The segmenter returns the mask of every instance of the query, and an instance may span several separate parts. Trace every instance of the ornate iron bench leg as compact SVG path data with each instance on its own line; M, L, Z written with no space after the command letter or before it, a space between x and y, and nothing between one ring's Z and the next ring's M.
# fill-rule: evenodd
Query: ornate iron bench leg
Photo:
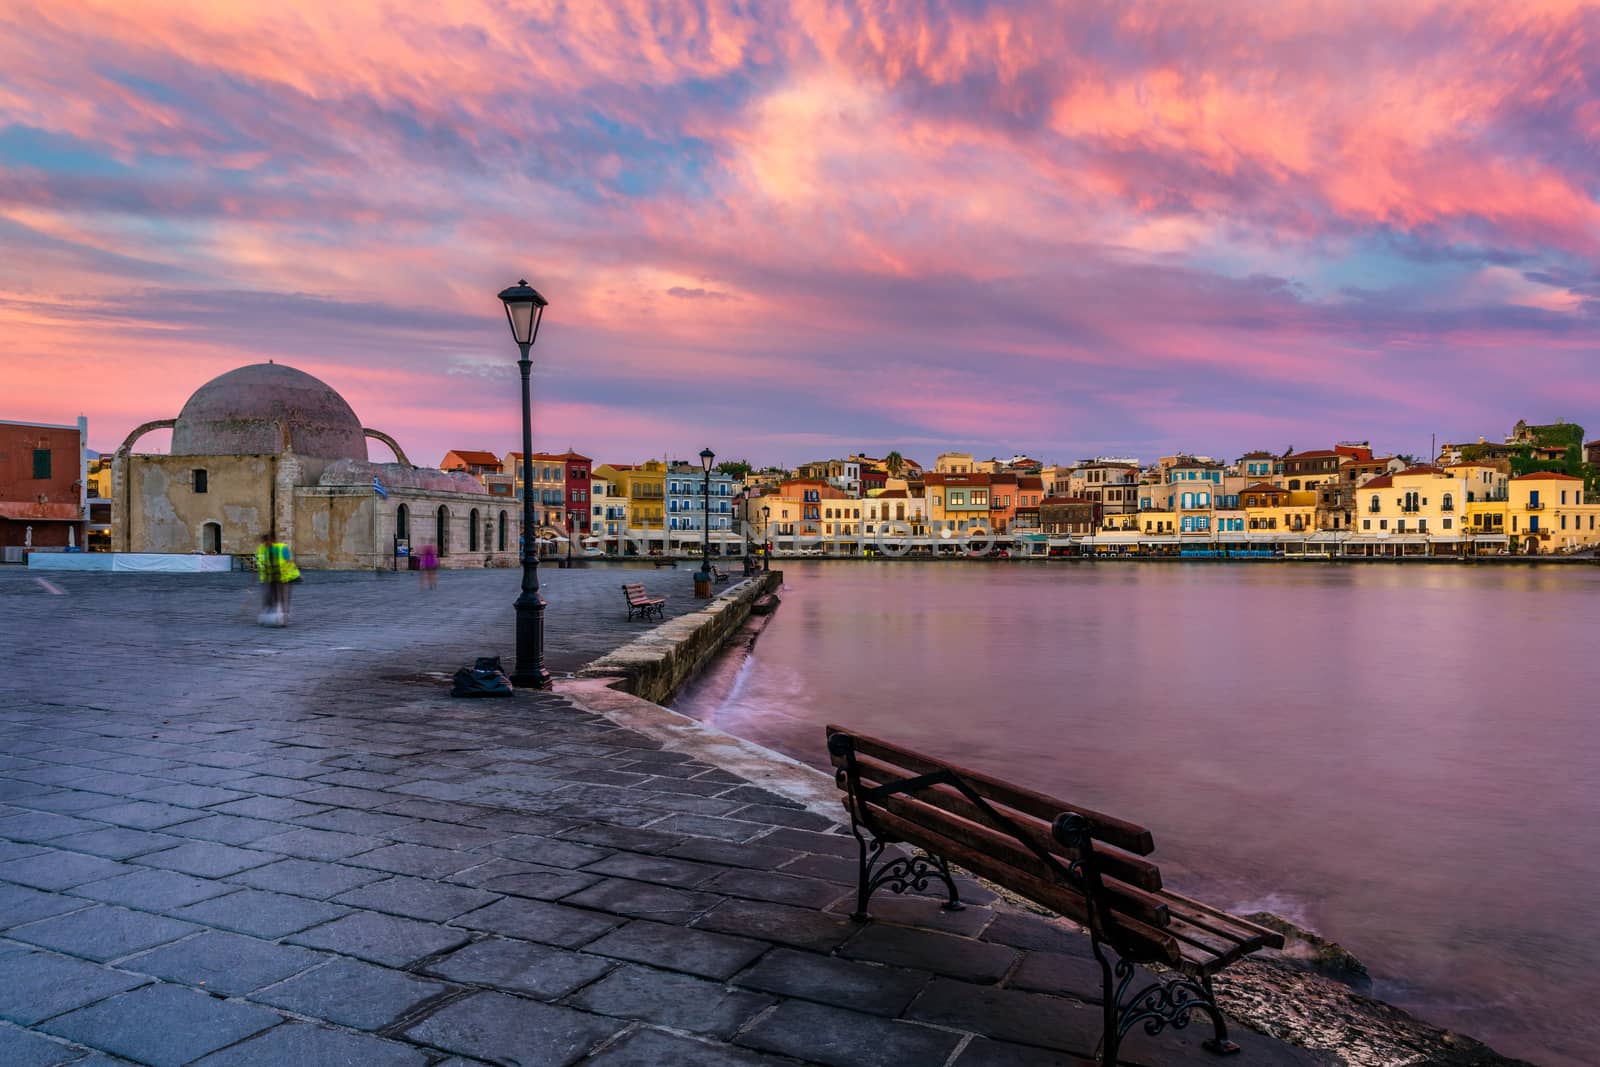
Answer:
M1188 1026L1195 1010L1203 1011L1213 1025L1214 1036L1202 1041L1202 1047L1215 1055L1231 1055L1240 1052L1239 1046L1228 1038L1225 1017L1216 1004L1209 977L1195 979L1182 975L1164 979L1152 975L1149 982L1129 995L1137 969L1131 962L1119 959L1113 968L1096 939L1092 947L1103 973L1103 1031L1099 1060L1106 1067L1115 1067L1123 1038L1136 1025L1142 1023L1145 1034L1155 1037L1168 1027L1180 1031Z
M900 894L909 890L923 891L935 877L943 882L947 891L947 900L941 907L949 912L965 909L944 858L923 851L911 856L899 856L879 866L886 844L875 837L869 842L853 822L852 832L859 844L857 907L851 917L854 921L863 922L869 919L868 904L872 895L880 888L887 886L892 893Z

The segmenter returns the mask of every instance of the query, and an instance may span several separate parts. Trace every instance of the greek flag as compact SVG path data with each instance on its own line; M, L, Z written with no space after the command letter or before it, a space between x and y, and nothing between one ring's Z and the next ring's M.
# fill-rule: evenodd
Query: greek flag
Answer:
M383 499L387 499L388 493L376 474L373 479L373 489L378 496Z

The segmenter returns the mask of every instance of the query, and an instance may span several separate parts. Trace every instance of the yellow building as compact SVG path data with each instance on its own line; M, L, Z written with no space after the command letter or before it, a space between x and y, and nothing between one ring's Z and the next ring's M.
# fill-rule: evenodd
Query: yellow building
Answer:
M625 529L636 532L662 532L664 527L666 465L660 460L649 460L642 464L603 464L593 469L593 477L605 479L611 486L612 495L609 499L612 506L622 508L625 516Z
M1512 551L1539 554L1571 551L1600 544L1600 503L1587 503L1581 478L1556 472L1537 472L1510 478L1507 485L1506 528Z
M974 459L970 453L943 453L937 456L934 467L934 472L944 474L969 474L975 472Z
M1243 488L1239 495L1239 503L1245 514L1246 532L1259 534L1310 533L1315 531L1316 495L1314 491L1290 491L1266 482L1259 482Z

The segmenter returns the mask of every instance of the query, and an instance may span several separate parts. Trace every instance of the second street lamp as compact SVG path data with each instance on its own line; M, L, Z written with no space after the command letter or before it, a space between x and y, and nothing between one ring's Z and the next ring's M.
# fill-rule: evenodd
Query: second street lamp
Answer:
M539 592L538 564L532 491L530 376L531 368L530 354L547 301L523 279L498 294L504 305L511 331L520 351L523 463L521 561L523 570L521 592L514 604L516 615L516 647L514 673L510 676L515 685L544 689L551 688L551 676L543 665L544 602Z
M761 509L763 520L762 526L763 546L762 552L763 566L763 572L770 572L771 543L768 534L768 524L770 519L771 509L769 505L764 505Z
M704 492L702 564L698 580L705 582L709 595L710 583L712 579L709 546L709 533L710 473L716 455L707 447L701 451L700 458L704 473L703 494Z

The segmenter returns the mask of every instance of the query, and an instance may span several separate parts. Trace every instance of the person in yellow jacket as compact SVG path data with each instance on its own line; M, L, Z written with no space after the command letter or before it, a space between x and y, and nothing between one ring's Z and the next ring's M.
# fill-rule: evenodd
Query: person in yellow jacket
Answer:
M264 606L259 620L262 625L283 627L287 624L289 604L289 584L299 579L300 573L287 544L277 541L269 531L263 534L256 553L258 579L265 593Z

